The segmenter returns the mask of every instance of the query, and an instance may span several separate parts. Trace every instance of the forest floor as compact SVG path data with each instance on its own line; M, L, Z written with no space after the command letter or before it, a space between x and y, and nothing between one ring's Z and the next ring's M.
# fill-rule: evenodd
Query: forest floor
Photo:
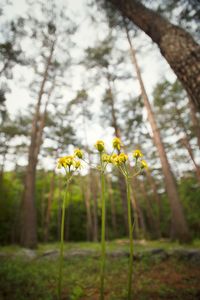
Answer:
M200 241L197 241L190 245L182 245L165 241L136 241L135 246L133 282L132 287L134 300L155 300L160 299L165 300L170 299L179 300L195 300L200 299ZM0 300L57 300L56 296L58 271L58 264L59 244L47 244L39 246L37 250L30 250L12 246L6 247L0 247ZM63 287L62 292L62 300L95 300L99 299L100 245L97 243L66 243L64 253ZM117 241L107 243L106 275L105 288L105 300L127 300L128 240L115 240Z

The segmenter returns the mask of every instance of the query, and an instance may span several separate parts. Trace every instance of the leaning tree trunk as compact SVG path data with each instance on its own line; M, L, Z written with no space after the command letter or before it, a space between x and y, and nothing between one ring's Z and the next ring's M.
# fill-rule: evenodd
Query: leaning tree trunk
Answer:
M28 162L26 174L25 179L25 184L22 202L21 228L21 245L25 247L31 248L35 248L37 245L37 222L36 218L35 195L35 187L36 169L38 157L38 130L40 118L40 110L42 98L44 91L45 86L48 76L49 67L51 63L52 58L54 49L54 43L53 41L49 56L47 60L42 82L41 84L37 102L36 109L32 124L31 135L31 142L29 147Z
M113 4L122 14L122 15L130 20L150 37L157 44L160 49L161 53L165 58L190 96L193 102L200 112L200 47L194 40L191 35L181 28L172 24L164 18L152 10L147 8L142 4L135 0L104 0Z
M146 92L136 57L136 53L134 48L133 48L127 28L126 29L127 37L130 47L132 61L136 71L141 91L142 96L146 110L147 110L148 118L153 134L154 142L158 152L160 159L165 180L165 184L170 204L172 216L171 217L172 226L171 227L171 239L178 239L181 241L186 241L190 240L190 237L182 206L180 201L174 176L171 170L170 166L165 150L157 123Z

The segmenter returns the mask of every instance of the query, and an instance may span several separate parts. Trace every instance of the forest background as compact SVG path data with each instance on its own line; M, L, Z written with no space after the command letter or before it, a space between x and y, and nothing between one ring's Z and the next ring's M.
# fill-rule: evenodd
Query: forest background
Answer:
M97 161L94 146L96 139L104 139L109 150L113 136L120 137L126 150L141 149L150 168L133 181L132 205L136 224L134 234L135 238L155 239L166 238L182 241L188 241L199 238L200 226L199 220L200 216L200 134L199 109L192 97L185 90L161 54L157 45L142 31L126 18L102 6L102 2L71 1L67 3L50 1L1 1L0 64L1 145L0 196L0 241L1 245L18 244L34 249L38 243L58 241L60 233L61 205L63 194L63 173L56 170L56 162L58 157L71 152L78 147L85 150L87 161ZM101 208L98 172L86 165L79 175L75 176L71 185L71 198L66 208L65 241L99 241ZM106 176L107 186L107 240L127 237L128 229L125 186L120 174L109 171ZM190 33L197 42L199 38L199 1L160 1L139 1Z

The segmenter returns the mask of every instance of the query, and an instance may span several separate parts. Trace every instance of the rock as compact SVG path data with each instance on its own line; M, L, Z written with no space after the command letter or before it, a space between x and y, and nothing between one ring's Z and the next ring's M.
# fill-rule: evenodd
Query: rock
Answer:
M196 249L176 249L172 251L171 255L176 258L181 260L185 260L191 262L191 263L200 264L200 250Z
M52 260L57 259L59 255L59 251L56 249L52 249L54 250L48 250L41 254L38 258L43 258L47 259L45 258Z
M107 256L108 254L108 256L113 258L124 257L129 257L129 252L127 251L118 250L116 251L108 252Z
M17 257L23 258L31 260L36 258L37 256L36 251L34 250L23 248L21 249L20 250L16 252L14 256Z

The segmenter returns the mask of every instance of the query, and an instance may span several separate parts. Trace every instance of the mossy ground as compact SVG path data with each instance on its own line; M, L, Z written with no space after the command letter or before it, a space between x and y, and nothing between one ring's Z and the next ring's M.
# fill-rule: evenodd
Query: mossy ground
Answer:
M21 249L17 247L6 247L0 248L0 252L9 254L0 258L0 300L56 300L57 296L56 292L57 288L58 264L57 258L51 259L40 255L49 249L57 249L58 244L40 245L36 252L38 257L31 259L26 259L13 255ZM190 300L200 299L200 266L191 263L187 261L181 261L171 257L163 261L159 260L152 260L149 256L140 260L134 261L133 288L133 300L178 299L183 300L185 299ZM65 258L64 265L62 300L95 300L99 299L99 270L100 264L98 256L82 256L76 255ZM106 300L121 300L126 299L127 291L127 281L128 257L124 256L108 256L106 262L106 279L105 290ZM167 250L175 248L200 248L199 242L195 242L193 245L189 246L174 244L167 242L156 241L154 242L144 242L136 244L135 252L148 249L161 248ZM95 243L69 243L65 245L65 251L92 250L99 253L99 244ZM128 243L124 240L107 243L107 251L110 252L117 250L128 250Z

